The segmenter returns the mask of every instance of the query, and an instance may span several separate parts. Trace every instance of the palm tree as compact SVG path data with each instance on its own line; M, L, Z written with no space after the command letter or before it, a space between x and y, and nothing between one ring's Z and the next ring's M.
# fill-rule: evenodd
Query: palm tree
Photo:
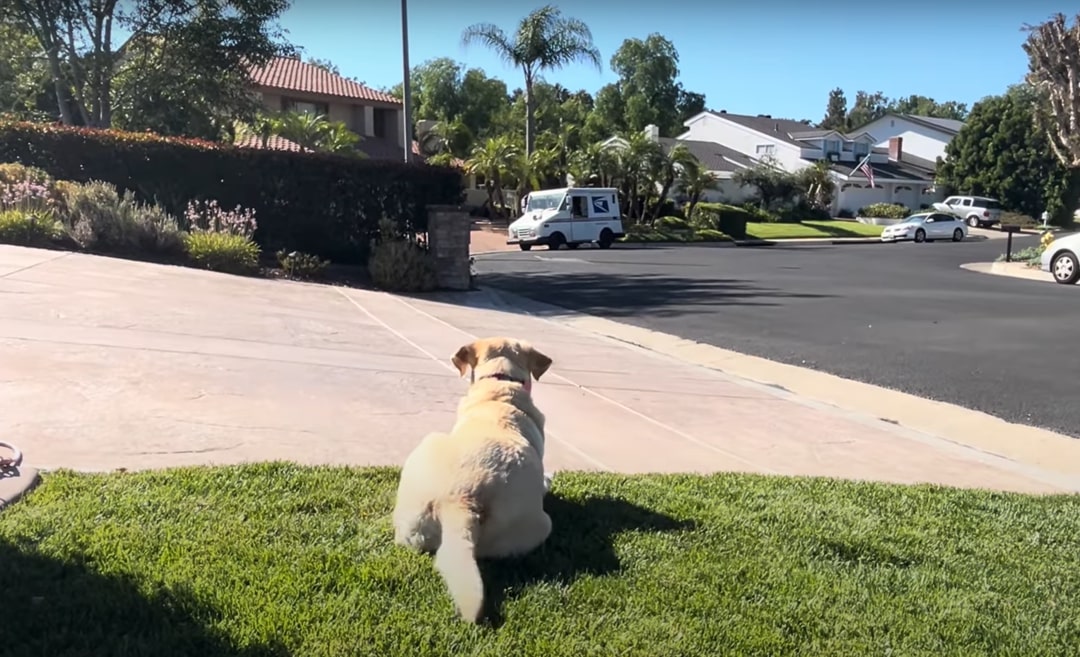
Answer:
M706 191L717 190L719 181L716 176L699 165L683 167L680 171L678 181L681 191L687 195L689 199L686 212L686 218L692 221L694 209Z
M560 10L554 5L546 5L530 13L520 21L516 32L512 37L495 24L487 23L474 24L465 30L462 41L466 45L477 42L487 46L508 63L522 70L524 75L526 119L525 149L526 155L531 155L535 145L535 111L533 94L534 84L542 72L558 69L577 61L594 64L598 70L602 67L600 54L593 43L591 31L585 23L577 19L563 16Z
M688 149L684 144L675 144L667 153L663 153L656 161L658 168L657 182L662 186L658 200L654 207L653 219L658 218L670 191L680 173L687 168L698 166L698 160Z
M465 163L466 173L483 176L488 197L489 206L494 216L501 216L503 210L506 206L506 202L503 187L504 180L507 176L509 166L519 157L519 151L505 135L495 138L490 138L474 147L471 156Z
M620 167L620 176L624 194L629 206L626 213L628 218L640 220L644 215L643 211L655 191L655 181L661 168L660 162L664 156L660 145L641 132L635 131L621 138L625 144L618 152Z
M608 187L613 186L619 171L619 164L617 151L612 147L603 145L598 142L589 144L582 149L577 151L570 157L569 172L574 179L576 185L583 186L595 178L600 187Z

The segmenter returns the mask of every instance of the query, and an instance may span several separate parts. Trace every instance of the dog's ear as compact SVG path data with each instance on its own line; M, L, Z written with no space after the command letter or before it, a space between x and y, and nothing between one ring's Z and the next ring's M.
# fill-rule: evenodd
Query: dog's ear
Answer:
M461 347L451 359L452 364L457 368L461 377L465 376L469 368L477 366L477 357L475 343L471 343Z
M529 369L533 377L537 380L549 369L552 364L552 359L534 348L530 348L528 358L528 363Z

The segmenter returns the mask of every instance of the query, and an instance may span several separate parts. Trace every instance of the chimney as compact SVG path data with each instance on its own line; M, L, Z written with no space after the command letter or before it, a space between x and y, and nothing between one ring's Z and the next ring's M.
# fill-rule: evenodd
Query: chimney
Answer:
M727 114L727 110L726 109L722 109L718 112L721 114Z
M903 137L891 137L889 140L889 160L898 162L902 160L902 149Z
M653 124L648 124L644 130L645 134L650 141L657 142L659 138L659 131L658 126Z

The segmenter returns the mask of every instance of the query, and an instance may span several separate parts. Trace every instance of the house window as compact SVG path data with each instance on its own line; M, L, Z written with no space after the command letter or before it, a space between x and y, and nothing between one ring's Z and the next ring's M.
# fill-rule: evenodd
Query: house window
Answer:
M758 156L769 155L773 155L775 152L775 145L771 144L760 144L756 146L756 153Z
M297 99L282 98L283 111L296 112L314 115L328 116L329 112L329 105L326 103L296 100Z
M854 145L854 150L855 156L861 158L866 156L869 152L870 148L869 144L862 142L856 142Z
M825 140L824 145L825 145L824 149L826 153L830 153L834 152L839 153L841 149L841 142L838 140Z

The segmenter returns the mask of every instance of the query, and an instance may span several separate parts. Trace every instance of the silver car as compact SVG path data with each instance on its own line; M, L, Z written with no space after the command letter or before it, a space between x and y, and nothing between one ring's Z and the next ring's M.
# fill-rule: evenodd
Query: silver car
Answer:
M993 198L976 196L951 196L939 203L932 204L935 210L951 213L959 217L970 227L988 227L1000 223L1002 210L999 200Z
M1060 284L1072 285L1080 281L1080 232L1055 239L1046 247L1041 256L1041 270L1052 274L1055 281Z
M911 215L899 223L886 227L883 231L880 238L882 242L893 242L910 240L916 242L929 242L938 239L950 239L955 242L963 240L967 234L966 226L955 216L941 212L924 212Z

